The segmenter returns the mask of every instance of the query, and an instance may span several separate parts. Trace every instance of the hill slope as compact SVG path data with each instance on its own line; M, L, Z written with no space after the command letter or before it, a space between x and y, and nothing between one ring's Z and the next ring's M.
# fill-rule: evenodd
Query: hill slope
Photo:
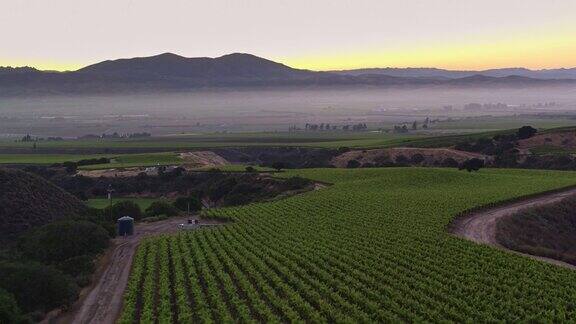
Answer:
M62 189L35 175L17 170L4 169L0 168L0 241L11 239L22 232L30 228L43 225L52 221L75 215L86 208L82 202Z

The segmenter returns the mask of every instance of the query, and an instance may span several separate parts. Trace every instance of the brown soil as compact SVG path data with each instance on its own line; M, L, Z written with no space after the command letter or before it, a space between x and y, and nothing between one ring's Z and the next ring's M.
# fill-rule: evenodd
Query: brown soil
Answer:
M528 149L537 147L542 146L551 146L570 149L576 148L576 131L571 131L567 132L561 132L545 134L539 134L527 139L521 140L518 141L518 147L521 149Z
M183 159L186 168L193 168L214 167L221 166L229 164L227 160L215 153L211 151L194 151L190 152L180 153L179 157Z
M78 175L95 178L104 177L136 177L139 173L143 172L145 168L135 167L133 168L117 169L111 168L113 169L91 170L81 170L77 172L77 176Z
M483 210L476 212L455 220L450 229L451 232L457 236L467 239L480 244L485 244L547 262L576 270L576 266L560 261L548 258L538 256L530 255L507 249L497 242L496 235L496 225L498 221L519 211L526 208L549 204L557 202L569 196L576 194L576 188L570 188L562 191L544 194L501 206Z
M486 156L482 154L462 151L446 148L391 148L387 149L357 150L347 152L333 158L331 164L337 167L345 168L350 160L356 160L362 164L367 163L376 163L380 160L387 157L390 161L395 161L396 157L402 155L410 159L413 155L420 154L424 157L423 165L433 165L435 161L441 162L447 158L451 158L455 160L459 163L472 158L478 158L486 160Z
M94 283L83 291L79 300L69 310L50 322L61 323L114 323L121 312L124 291L128 281L134 254L140 242L144 237L179 231L178 225L187 222L188 217L177 217L166 220L150 223L136 223L135 228L135 234L126 238L120 237L114 239L112 246L102 258L94 277ZM224 224L220 221L199 219L200 224L211 225Z

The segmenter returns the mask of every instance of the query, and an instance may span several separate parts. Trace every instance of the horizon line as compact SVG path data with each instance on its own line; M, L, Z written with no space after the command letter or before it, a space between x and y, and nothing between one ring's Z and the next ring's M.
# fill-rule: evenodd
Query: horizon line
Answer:
M522 69L530 71L565 70L576 69L576 66L569 67L565 66L554 67L532 68L521 66L505 66L485 68L478 69L470 68L461 69L445 68L438 66L372 66L352 68L330 69L311 69L294 66L284 62L282 59L269 59L265 57L243 52L234 52L217 56L195 56L191 57L185 56L171 52L163 52L158 54L143 56L123 57L108 59L82 65L78 64L73 67L67 68L42 68L40 64L8 65L0 65L0 68L11 68L15 69L22 68L31 68L43 72L59 72L63 73L70 72L76 72L86 67L108 61L125 60L156 57L161 55L170 54L189 59L202 58L208 58L215 59L235 54L241 54L250 55L277 63L282 64L294 69L299 69L317 72L340 72L360 70L383 69L435 69L453 72L480 72L492 70L511 69Z

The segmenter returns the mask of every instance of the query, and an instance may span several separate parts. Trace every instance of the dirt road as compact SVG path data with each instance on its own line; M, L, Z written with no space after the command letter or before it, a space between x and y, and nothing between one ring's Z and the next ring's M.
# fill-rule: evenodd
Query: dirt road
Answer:
M576 188L572 188L561 191L545 194L497 207L476 212L456 220L450 230L454 234L460 237L468 239L477 243L490 245L502 249L530 257L547 262L573 269L576 269L576 266L560 261L548 258L536 256L509 250L498 243L496 239L496 224L502 218L515 213L525 208L543 205L553 203L572 195L576 195Z
M113 245L102 259L102 263L97 272L94 284L86 289L79 299L68 312L61 315L53 322L60 323L114 323L118 317L122 307L123 294L127 284L133 257L137 246L144 237L178 231L177 225L186 222L187 217L179 217L153 223L135 224L135 235L125 238L116 238L111 241Z

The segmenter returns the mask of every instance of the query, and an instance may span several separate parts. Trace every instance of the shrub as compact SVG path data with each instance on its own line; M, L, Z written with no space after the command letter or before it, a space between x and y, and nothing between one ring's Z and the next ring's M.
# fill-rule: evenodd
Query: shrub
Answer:
M279 161L277 162L272 163L271 167L278 171L282 171L280 170L286 167L284 163Z
M295 190L304 188L309 185L312 181L311 180L300 177L294 176L296 177L291 177L287 179L284 183L288 190Z
M43 312L61 306L68 305L77 298L77 287L71 278L54 268L37 263L4 262L0 261L0 287L13 294L17 301L20 308L26 313L35 311L39 311Z
M10 293L5 290L0 288L0 323L16 323L20 322L21 318L20 310L16 301L15 297Z
M135 220L139 220L143 217L142 212L139 206L135 203L131 201L121 201L116 203L111 206L104 208L103 215L107 220L115 222L119 218L125 216L130 216Z
M178 209L173 206L169 203L164 201L154 201L146 210L146 215L150 217L153 216L165 215L168 216L174 216L178 214Z
M410 160L413 163L417 164L422 163L425 159L425 157L421 154L417 153L413 155L412 156Z
M49 264L58 264L68 259L85 255L94 255L103 251L108 245L109 241L109 237L106 231L100 226L90 222L84 221L62 221L49 224L30 231L21 237L19 241L19 247L24 255L34 260Z
M402 155L398 155L397 157L396 155L395 161L398 165L399 164L403 165L408 163L409 161L409 160L406 156Z
M94 265L93 257L89 255L81 255L79 256L75 256L65 260L58 265L58 269L68 274L76 277L84 274L87 275L91 274L94 270L95 266Z
M446 159L442 161L441 165L444 167L458 167L459 164L455 159L451 158L446 158Z
M347 164L347 168L357 168L361 166L360 162L356 160L349 160Z
M460 170L466 169L468 172L477 171L484 166L484 161L480 159L476 158L471 158L473 159L469 159L462 163L459 167Z
M517 130L517 137L520 139L526 139L532 137L537 133L537 129L534 128L530 126L523 126Z

